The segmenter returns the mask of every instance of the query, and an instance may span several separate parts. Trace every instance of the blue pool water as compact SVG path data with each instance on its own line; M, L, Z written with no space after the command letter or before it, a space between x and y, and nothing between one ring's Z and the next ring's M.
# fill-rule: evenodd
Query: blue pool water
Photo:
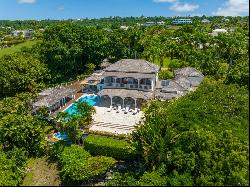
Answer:
M96 104L98 101L99 100L99 96L95 95L87 95L89 96L84 96L78 99L80 100L77 101L81 102L85 102L92 106L96 105ZM63 111L65 112L67 112L71 115L75 115L77 113L76 110L77 108L76 103L73 103L73 104L69 106L66 110Z
M66 132L58 132L54 134L55 137L62 140L68 140L69 138Z

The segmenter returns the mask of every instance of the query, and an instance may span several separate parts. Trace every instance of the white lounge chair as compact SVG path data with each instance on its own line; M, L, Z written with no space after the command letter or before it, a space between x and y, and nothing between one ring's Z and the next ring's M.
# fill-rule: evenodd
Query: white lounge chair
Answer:
M111 112L112 108L112 106L111 104L107 111L110 112Z
M118 105L117 113L119 113L121 109L121 105Z
M125 112L123 113L127 114L129 111L129 109L130 105L126 105Z
M135 108L134 112L133 110L133 115L134 115L139 112L138 109L139 108Z

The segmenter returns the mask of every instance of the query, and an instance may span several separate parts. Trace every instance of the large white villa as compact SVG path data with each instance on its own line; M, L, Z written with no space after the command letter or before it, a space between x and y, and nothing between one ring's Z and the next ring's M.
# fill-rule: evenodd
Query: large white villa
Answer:
M158 75L160 68L159 66L145 60L139 59L123 59L111 64L107 62L103 62L101 66L103 70L98 70L84 80L80 82L81 90L77 90L70 88L51 88L39 93L39 98L33 105L34 108L44 106L48 107L50 113L62 108L63 111L67 109L67 102L74 101L76 93L82 97L94 95L98 100L94 106L96 110L96 112L93 117L94 120L89 129L91 132L95 131L116 134L126 134L131 133L134 129L136 124L143 120L144 113L140 110L143 103L147 101L157 99L163 101L168 100L185 95L187 93L197 88L202 81L204 77L202 73L193 68L189 67L174 70L174 78L166 80L159 80Z
M122 106L126 105L126 100L132 100L133 107L135 108L139 107L141 102L154 99L167 100L184 95L186 92L193 90L200 84L204 77L202 73L198 71L194 68L188 67L180 69L177 69L174 71L175 77L174 79L163 80L159 80L158 75L160 68L159 66L145 60L137 59L124 59L110 65L102 70L97 71L93 73L90 77L86 78L81 84L83 85L82 90L83 92L87 91L94 92L105 99L110 98L110 105L113 105L113 99L120 100Z

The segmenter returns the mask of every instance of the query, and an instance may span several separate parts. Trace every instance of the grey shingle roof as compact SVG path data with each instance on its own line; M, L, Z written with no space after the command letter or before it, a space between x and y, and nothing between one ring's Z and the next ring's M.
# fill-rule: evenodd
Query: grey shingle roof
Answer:
M115 63L104 69L106 71L110 71L127 72L131 72L148 73L157 73L155 72L159 71L159 66L145 60L141 59L123 59L121 60L120 60Z
M104 59L102 63L99 65L101 68L105 68L111 65L112 63L109 62L108 59Z
M190 82L192 86L196 87L199 86L199 85L202 81L204 78L205 77L187 77L187 78Z
M177 76L181 75L191 77L189 76L194 77L198 77L196 76L200 77L204 77L204 75L199 71L194 68L190 67L187 67L183 68L174 70L175 77L176 76Z
M163 90L167 92L170 91L183 91L187 90L187 89L183 87L179 84L173 80L169 79L167 80L162 80L161 83L162 83L161 86L161 90Z
M189 79L185 76L181 76L181 75L176 77L172 80L177 83L186 90L189 90L191 87L191 83Z
M44 97L40 99L34 103L33 104L34 107L39 107L44 106L48 107L53 105L60 101L63 97L67 97L72 95L72 94L76 93L76 91L75 89L65 88L52 88L50 89L48 89L42 92L40 93L46 93L47 90L51 91L50 92L49 94Z
M167 100L169 100L175 98L179 96L179 94L171 93L163 93L159 91L161 90L157 90L156 92L155 90L155 97L159 99L161 98Z

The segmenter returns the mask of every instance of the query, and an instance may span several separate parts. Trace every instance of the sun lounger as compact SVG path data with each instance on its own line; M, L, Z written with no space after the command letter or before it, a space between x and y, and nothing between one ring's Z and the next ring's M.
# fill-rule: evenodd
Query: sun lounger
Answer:
M133 115L134 115L139 112L138 109L139 108L135 108L134 112L133 110Z
M112 108L111 104L107 111L110 112L111 112Z
M119 113L121 109L121 105L118 105L117 113Z
M126 104L125 112L123 113L127 114L129 111L129 107L131 106L127 105Z

